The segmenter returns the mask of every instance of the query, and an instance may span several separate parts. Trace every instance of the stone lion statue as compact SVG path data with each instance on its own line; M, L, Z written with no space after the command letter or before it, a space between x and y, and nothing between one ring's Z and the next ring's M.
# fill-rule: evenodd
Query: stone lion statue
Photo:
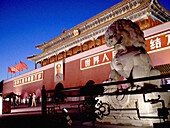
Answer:
M136 24L129 20L123 19L119 19L110 25L107 30L105 34L105 38L107 42L106 45L109 47L113 47L116 52L117 52L111 63L111 68L112 70L110 74L109 78L106 82L111 82L118 81L121 76L123 76L125 80L126 79L132 79L146 77L160 75L160 71L154 69L153 65L149 56L146 51L146 48L144 34L140 29L140 27ZM137 87L141 88L145 86L146 85L154 85L158 87L160 86L160 80L151 80L153 81L135 82L133 88Z

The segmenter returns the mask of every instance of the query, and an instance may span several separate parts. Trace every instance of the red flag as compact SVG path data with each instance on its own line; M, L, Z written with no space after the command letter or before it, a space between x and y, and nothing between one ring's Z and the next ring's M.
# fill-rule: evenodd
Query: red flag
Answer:
M8 67L8 72L11 73L12 73L12 71L10 67Z
M15 71L12 71L12 74L15 74Z
M15 67L12 65L11 67L11 71L18 71L19 73L19 70Z
M12 71L10 67L8 67L8 72L14 74L15 74L15 71Z
M21 61L20 62L20 66L21 64L22 68L24 68L28 70L28 66L24 63Z
M20 71L23 71L23 67L20 65L16 63L16 69Z

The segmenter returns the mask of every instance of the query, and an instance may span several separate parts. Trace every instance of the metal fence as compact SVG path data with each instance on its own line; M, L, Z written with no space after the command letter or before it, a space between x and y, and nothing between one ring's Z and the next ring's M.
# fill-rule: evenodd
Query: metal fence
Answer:
M146 77L134 79L130 79L122 81L112 82L109 83L95 84L91 86L82 86L70 88L67 88L57 92L54 91L56 90L45 90L45 86L43 84L42 91L42 105L41 103L42 109L42 115L44 116L48 114L46 113L50 113L55 114L55 107L57 107L60 109L59 103L63 101L64 97L82 97L82 96L86 97L84 101L83 101L78 105L78 109L80 113L86 113L92 116L93 126L95 123L96 118L101 118L109 115L111 111L127 111L132 110L136 111L137 114L139 119L143 118L162 119L165 123L168 118L170 108L166 108L165 105L164 100L160 100L160 95L158 95L158 98L154 99L147 99L146 101L145 94L155 92L166 92L170 91L170 86L169 84L163 85L159 88L153 88L152 86L148 86L143 88L139 90L130 90L121 88L116 90L115 92L110 92L112 93L105 92L105 88L103 87L112 86L116 86L121 84L125 84L129 83L132 87L134 84L134 82L138 82L152 80L161 79L170 77L170 74L166 74L164 75L160 75L156 76ZM162 104L162 108L158 108L157 110L158 112L157 116L141 116L138 106L137 102L136 101L136 106L135 108L121 109L111 109L109 105L106 103L99 102L94 98L96 97L106 95L132 95L135 94L143 94L144 103L145 102L149 102L147 103L155 104L160 102ZM53 105L54 106L48 107L47 108L47 103L50 101ZM49 98L47 94L51 94ZM47 99L51 98L51 100Z

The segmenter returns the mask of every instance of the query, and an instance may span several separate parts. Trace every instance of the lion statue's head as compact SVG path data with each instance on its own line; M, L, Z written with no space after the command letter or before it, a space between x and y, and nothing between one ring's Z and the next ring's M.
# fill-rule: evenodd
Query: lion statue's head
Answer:
M146 51L146 48L144 34L140 29L140 27L136 24L129 20L123 19L119 19L111 24L108 28L105 34L105 38L107 42L106 46L110 47L114 46L115 51L124 50L128 47L143 47Z

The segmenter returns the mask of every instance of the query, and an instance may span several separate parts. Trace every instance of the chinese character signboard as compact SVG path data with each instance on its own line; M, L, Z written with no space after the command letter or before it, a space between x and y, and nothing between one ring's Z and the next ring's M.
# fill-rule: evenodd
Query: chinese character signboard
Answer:
M110 51L107 51L100 53L87 57L80 60L80 69L82 70L98 66L110 63L114 56L115 56L116 52L112 50L108 50Z
M54 82L63 81L64 77L63 68L63 60L59 61L54 64Z
M35 74L30 75L25 77L14 80L13 85L14 87L23 85L35 82L42 80L43 80L43 71L42 71L40 72L39 72Z
M166 31L168 32L164 32L160 34L159 34L146 38L147 52L150 53L166 49L170 48L170 31Z

